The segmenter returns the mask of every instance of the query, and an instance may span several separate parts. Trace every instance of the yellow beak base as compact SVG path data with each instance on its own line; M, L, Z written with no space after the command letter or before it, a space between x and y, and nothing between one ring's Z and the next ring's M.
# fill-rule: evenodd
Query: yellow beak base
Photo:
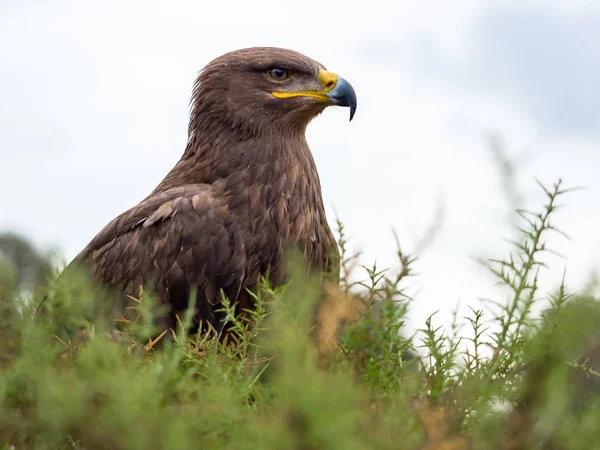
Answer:
M292 92L278 91L272 92L273 96L281 99L297 97L312 97L325 102L330 102L330 98L326 94L334 89L340 76L332 72L321 70L319 73L319 79L324 89L317 91L300 91Z

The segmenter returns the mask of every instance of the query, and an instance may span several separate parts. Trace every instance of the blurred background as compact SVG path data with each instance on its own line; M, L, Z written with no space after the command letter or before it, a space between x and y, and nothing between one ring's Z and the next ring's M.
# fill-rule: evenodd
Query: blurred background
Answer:
M394 227L403 250L419 257L410 290L415 296L410 315L416 327L431 313L440 309L440 320L447 320L457 303L478 305L478 298L495 296L493 277L473 259L506 256L518 222L514 208L539 209L545 198L535 179L549 186L562 177L566 187L586 187L563 198L565 206L553 223L571 238L554 235L548 244L560 255L550 255L541 285L548 290L556 288L566 267L567 285L574 290L586 285L600 265L600 179L600 60L596 54L600 36L600 3L596 1L434 1L303 2L99 1L94 2L5 0L0 3L0 233L16 232L33 243L33 250L68 262L108 221L146 196L177 161L185 148L191 86L198 71L212 59L228 51L249 46L289 47L316 59L354 84L360 102L354 121L348 124L348 110L330 108L309 126L308 137L321 176L324 198L332 225L336 216L344 222L354 249L363 250L362 264L396 268Z

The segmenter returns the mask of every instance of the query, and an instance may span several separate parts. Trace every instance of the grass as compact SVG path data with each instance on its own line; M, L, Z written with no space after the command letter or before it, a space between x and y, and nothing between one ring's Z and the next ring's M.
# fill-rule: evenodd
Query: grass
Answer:
M25 300L15 288L0 290L0 447L6 449L447 449L600 449L600 373L600 308L593 296L585 292L566 293L564 279L556 292L541 293L537 279L545 267L540 256L549 250L547 239L556 231L551 224L558 199L566 193L560 181L545 191L547 200L539 212L519 212L523 224L512 254L502 259L482 261L505 289L506 297L484 301L446 327L439 326L433 313L415 336L407 336L404 329L411 299L405 294L416 259L398 250L399 269L393 273L374 266L360 269L356 255L349 255L343 226L338 224L342 274L340 287L326 283L323 297L320 282L297 271L289 285L273 288L266 279L256 295L256 309L243 318L234 316L231 303L223 302L232 331L227 340L220 340L210 333L188 336L190 316L181 317L178 329L161 336L152 324L156 311L152 298L142 291L136 303L137 317L124 323L120 332L111 324L88 320L94 312L94 291L83 276L54 277L42 291Z

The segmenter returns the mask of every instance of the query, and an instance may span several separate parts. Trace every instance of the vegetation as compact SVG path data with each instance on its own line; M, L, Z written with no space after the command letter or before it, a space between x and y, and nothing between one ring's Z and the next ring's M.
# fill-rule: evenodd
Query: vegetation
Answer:
M550 221L565 190L559 181L552 189L544 189L548 200L539 213L519 212L522 220L521 238L507 258L485 262L507 293L505 298L488 300L446 329L437 325L434 313L415 336L407 336L404 327L411 299L405 293L416 260L398 250L399 269L394 273L370 266L357 274L357 257L348 254L343 227L339 226L342 274L341 289L328 284L322 296L318 280L305 278L299 270L287 286L274 288L265 280L256 298L257 308L242 319L235 317L227 300L224 305L232 332L224 341L209 333L187 336L191 317L181 317L179 329L162 335L153 326L154 300L142 291L137 299L137 319L121 323L120 332L111 324L93 321L94 291L81 275L53 277L42 292L3 282L0 299L0 441L3 449L352 449L600 449L600 378L595 365L600 361L600 306L589 293L567 293L564 286L546 296L539 291L538 278L544 266L540 257L547 249L546 239L555 231ZM15 280L15 267L4 261L4 270L13 274L0 280Z

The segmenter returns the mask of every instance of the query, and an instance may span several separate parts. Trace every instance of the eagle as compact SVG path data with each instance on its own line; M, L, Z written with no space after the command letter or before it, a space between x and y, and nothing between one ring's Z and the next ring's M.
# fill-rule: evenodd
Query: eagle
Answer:
M169 312L158 320L164 327L175 327L178 313L187 309L191 295L196 295L194 322L208 324L221 333L224 327L223 296L231 300L239 311L252 307L252 295L261 277L267 274L273 286L286 281L286 258L291 248L299 251L312 271L340 273L337 264L338 248L327 221L318 173L304 133L309 122L330 105L349 107L351 121L357 106L356 94L351 84L316 61L295 51L268 46L233 51L214 59L199 74L193 86L187 144L181 158L152 192L139 203L110 221L74 259L74 263L90 266L95 280L114 294L113 313L122 314L130 297L139 295L140 288L149 288L159 304L168 306Z

